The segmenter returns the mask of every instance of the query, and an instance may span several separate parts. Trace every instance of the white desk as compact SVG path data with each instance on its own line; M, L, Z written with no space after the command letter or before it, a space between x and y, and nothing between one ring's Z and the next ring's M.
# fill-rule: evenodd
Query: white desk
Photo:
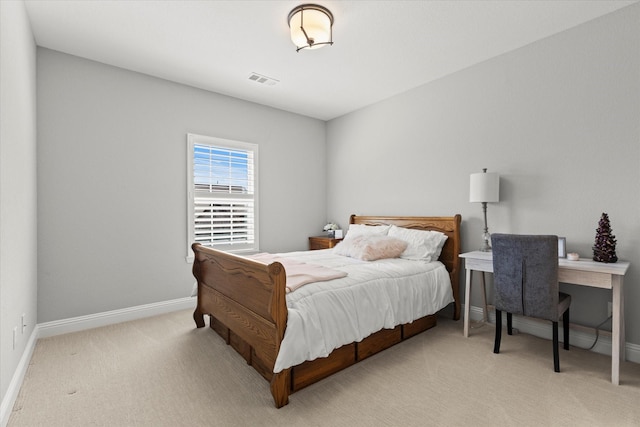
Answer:
M589 259L581 259L577 261L570 261L566 259L559 258L559 282L606 289L611 289L613 298L612 305L612 367L611 376L613 384L619 385L619 375L620 359L625 359L624 303L623 282L624 276L630 265L629 262L619 261L615 263L602 263L593 261ZM459 255L465 260L466 278L465 293L464 336L468 338L469 332L470 294L473 271L488 272L493 272L492 252L473 251ZM487 315L485 301L485 320Z

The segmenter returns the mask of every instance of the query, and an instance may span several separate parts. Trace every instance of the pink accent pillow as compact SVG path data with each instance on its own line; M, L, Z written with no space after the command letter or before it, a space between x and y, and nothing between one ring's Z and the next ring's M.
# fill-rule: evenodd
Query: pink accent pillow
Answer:
M349 239L344 240L335 246L334 253L341 255L359 259L366 261L372 261L380 259L394 258L398 257L406 250L408 243L400 239L383 235L360 235Z

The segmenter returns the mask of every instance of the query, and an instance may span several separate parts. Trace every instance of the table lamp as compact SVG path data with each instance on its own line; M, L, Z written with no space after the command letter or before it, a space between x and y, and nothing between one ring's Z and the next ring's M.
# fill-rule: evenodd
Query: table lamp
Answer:
M487 218L487 202L499 202L499 175L496 173L487 173L487 169L485 167L482 173L475 173L470 175L470 194L469 201L472 203L482 203L484 218L484 231L482 237L483 242L480 251L487 252L491 251L490 239L490 235L488 231Z

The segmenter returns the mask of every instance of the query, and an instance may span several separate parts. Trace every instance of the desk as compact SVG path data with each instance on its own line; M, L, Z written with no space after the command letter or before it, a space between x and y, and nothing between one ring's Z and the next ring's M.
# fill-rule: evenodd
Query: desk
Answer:
M619 371L620 359L625 359L624 303L623 282L624 276L630 265L629 262L619 261L615 263L602 263L593 261L589 259L581 259L577 261L570 261L560 257L559 262L559 282L612 290L612 364L611 378L613 384L619 385ZM464 336L469 337L470 294L473 271L486 272L493 272L492 252L473 251L459 255L465 260L466 277L465 292ZM484 317L486 318L486 301Z

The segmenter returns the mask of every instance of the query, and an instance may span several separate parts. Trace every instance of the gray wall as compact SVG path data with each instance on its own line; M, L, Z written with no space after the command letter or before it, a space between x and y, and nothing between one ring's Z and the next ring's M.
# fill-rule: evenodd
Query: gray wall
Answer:
M1 1L0 6L0 400L4 399L10 383L36 324L37 273L36 268L36 116L36 49L27 18L24 3ZM17 327L16 348L13 348L13 327ZM27 326L23 333L21 325L23 312Z
M606 16L490 60L356 112L328 122L328 216L344 222L351 213L368 214L439 215L461 213L463 218L463 252L479 248L483 221L481 205L469 203L469 174L487 169L501 174L501 202L489 205L488 217L490 232L551 233L567 237L567 249L589 258L601 212L608 212L618 243L618 256L633 263L625 281L627 340L640 345L640 268L640 9L639 3ZM562 285L573 297L572 316L579 324L596 325L606 318L608 291ZM472 295L472 305L481 306L477 292Z
M37 87L38 98L38 321L44 322L190 296L193 279L186 257L186 133L195 133L259 144L259 202L261 250L273 252L307 249L307 236L318 233L325 223L326 189L325 170L325 123L320 121L132 72L38 47Z

